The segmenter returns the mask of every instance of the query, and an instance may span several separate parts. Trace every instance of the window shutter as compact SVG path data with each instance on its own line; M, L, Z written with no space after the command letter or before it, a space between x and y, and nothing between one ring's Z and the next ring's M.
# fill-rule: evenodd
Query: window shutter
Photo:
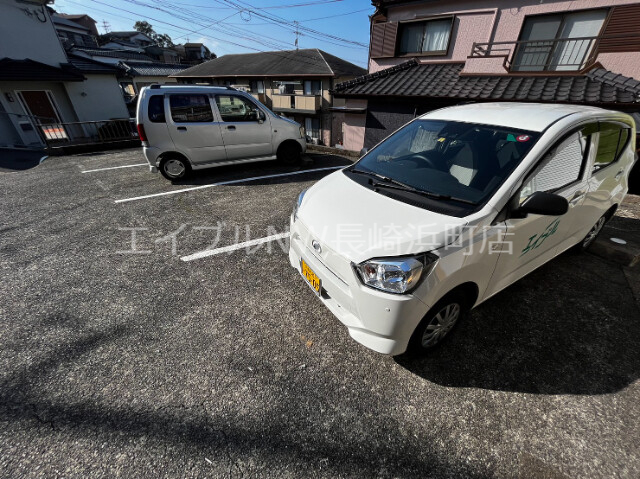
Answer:
M372 25L371 42L371 58L393 57L395 53L396 38L398 29L398 22L386 22L384 23L377 23Z
M613 8L609 20L606 25L603 34L604 38L600 40L598 48L598 53L621 52L629 52L640 51L640 38L638 35L638 26L640 23L640 5L634 5L618 6Z

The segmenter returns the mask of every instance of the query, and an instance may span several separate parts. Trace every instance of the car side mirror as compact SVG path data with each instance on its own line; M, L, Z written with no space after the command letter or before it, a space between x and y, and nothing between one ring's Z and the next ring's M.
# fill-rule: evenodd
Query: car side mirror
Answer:
M261 110L259 110L257 114L258 118L258 121L261 125L266 120L266 116L264 112Z
M538 191L529 196L513 213L511 216L517 218L523 218L530 214L534 214L550 216L559 216L563 215L568 211L569 205L567 199L559 195L551 193Z
M360 150L359 155L361 157L363 157L368 151L368 149L364 147Z

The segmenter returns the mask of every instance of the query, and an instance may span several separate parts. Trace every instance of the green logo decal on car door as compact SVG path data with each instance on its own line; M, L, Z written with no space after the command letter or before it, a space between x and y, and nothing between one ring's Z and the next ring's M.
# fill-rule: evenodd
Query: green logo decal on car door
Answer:
M528 252L541 246L546 239L547 238L555 233L560 222L560 219L556 219L546 227L544 231L540 235L536 234L530 237L527 245L522 251L521 256L525 255Z

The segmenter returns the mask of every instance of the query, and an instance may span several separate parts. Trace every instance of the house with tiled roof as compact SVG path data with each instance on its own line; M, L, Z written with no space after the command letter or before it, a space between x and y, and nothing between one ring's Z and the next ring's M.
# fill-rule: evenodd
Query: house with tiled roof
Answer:
M343 143L347 149L370 148L417 115L439 108L467 102L505 101L586 104L628 112L640 120L640 0L595 0L542 2L538 0L422 0L372 0L375 12L371 17L371 34L368 74L337 84L333 91L336 107L342 110Z
M116 118L128 118L128 112L117 81L118 71L112 67L95 64L89 59L79 59L67 55L58 28L70 33L91 37L91 29L64 17L57 17L48 5L52 2L44 0L32 0L28 2L16 0L6 0L0 3L0 16L2 23L0 30L0 148L28 147L41 148L54 134L62 141L70 141L86 133L80 128L63 126L98 120L110 120Z
M307 134L314 142L326 145L333 145L338 142L340 125L334 125L332 112L333 102L331 91L337 84L365 74L366 70L354 64L318 49L302 49L298 50L262 52L258 53L225 55L192 67L173 75L179 82L231 86L247 91L273 111L290 118L304 126Z

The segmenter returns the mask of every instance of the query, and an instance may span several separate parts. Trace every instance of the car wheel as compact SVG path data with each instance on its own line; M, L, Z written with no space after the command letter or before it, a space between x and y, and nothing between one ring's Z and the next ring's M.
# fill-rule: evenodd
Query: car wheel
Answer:
M278 150L277 157L280 162L286 165L292 165L296 164L300 161L301 153L300 146L296 143L284 143Z
M603 215L596 223L585 237L580 244L580 249L585 250L593 243L598 236L602 230L607 220L606 215Z
M187 160L181 157L173 156L162 160L160 164L160 171L165 178L169 180L177 180L185 178L190 171L190 166Z
M446 296L430 309L412 335L407 352L411 354L423 354L437 346L444 340L459 322L461 318L465 317L468 313L468 308L464 299L461 294L451 294Z

